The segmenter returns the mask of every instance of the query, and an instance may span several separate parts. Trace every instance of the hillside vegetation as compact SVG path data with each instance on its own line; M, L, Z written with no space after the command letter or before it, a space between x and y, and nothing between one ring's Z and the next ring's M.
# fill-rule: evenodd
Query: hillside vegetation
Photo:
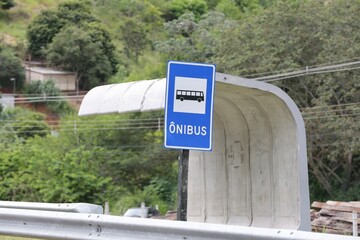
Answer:
M23 60L28 58L28 47L32 44L27 37L27 26L32 24L45 32L55 26L50 39L46 39L43 49L38 49L39 57L54 65L71 68L83 61L76 61L72 64L60 57L66 54L76 53L77 41L89 44L88 49L107 51L116 55L116 71L94 72L97 81L87 75L82 86L85 91L95 85L166 77L166 61L174 60L215 63L218 71L271 82L285 91L296 103L302 112L306 127L311 198L322 201L329 199L347 201L360 199L360 63L360 0L168 0L85 0L73 1L67 7L77 6L85 11L79 13L63 11L62 4L70 1L16 1L16 7L0 11L1 43L0 54L10 56L10 50ZM162 149L162 112L103 116L80 118L69 107L52 105L53 113L60 117L60 121L50 126L43 115L22 109L5 110L0 112L0 198L4 200L58 201L102 203L108 199L115 213L122 213L126 207L138 204L142 201L151 204L159 203L162 211L176 206L176 190L177 152ZM103 65L110 69L108 59L99 58L106 55L101 51L93 65L103 60ZM9 76L2 78L4 62L0 63L0 79L2 84L6 81L11 84ZM42 15L45 8L57 14ZM56 24L49 24L47 17L53 19ZM38 94L48 91L44 86ZM49 86L51 93L58 93ZM97 64L97 70L104 69Z
M16 6L6 11L0 11L0 38L4 38L5 42L13 46L21 45L25 44L26 38L26 32L28 24L43 10L55 7L59 3L65 0L15 0Z

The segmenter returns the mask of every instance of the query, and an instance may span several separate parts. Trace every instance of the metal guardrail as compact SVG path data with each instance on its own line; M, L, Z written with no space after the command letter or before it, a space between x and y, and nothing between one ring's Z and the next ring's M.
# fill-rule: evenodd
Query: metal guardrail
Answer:
M85 203L70 203L66 204L62 203L48 203L28 202L24 202L4 201L0 201L0 208L22 209L33 210L52 211L63 212L86 213L103 214L103 207L100 205L91 204Z
M153 219L132 218L113 216L98 214L91 214L56 212L13 209L0 208L0 235L5 235L49 239L56 239L83 240L87 239L110 240L132 239L135 240L152 239L163 240L174 239L183 240L187 239L196 240L219 240L223 239L230 240L269 240L267 239L280 240L290 239L299 240L317 240L321 239L332 240L357 240L357 237L308 232L277 229L272 229L249 227L202 223L174 221Z

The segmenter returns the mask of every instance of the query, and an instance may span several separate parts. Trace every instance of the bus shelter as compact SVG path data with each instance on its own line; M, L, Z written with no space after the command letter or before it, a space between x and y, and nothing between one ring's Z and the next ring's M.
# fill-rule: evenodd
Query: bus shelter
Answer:
M226 74L216 73L216 80L214 106L213 135L213 151L190 151L189 160L187 215L189 221L284 229L310 230L310 211L305 128L301 113L291 98L279 88L269 84ZM89 91L84 98L79 111L80 116L86 115L159 110L164 109L166 78L100 86Z

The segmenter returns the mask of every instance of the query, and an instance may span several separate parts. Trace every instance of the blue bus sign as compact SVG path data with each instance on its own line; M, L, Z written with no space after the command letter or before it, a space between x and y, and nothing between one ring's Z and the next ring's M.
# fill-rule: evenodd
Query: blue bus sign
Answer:
M201 150L211 150L212 146L212 132L213 110L214 83L215 81L215 65L210 64L192 63L169 61L168 65L167 76L165 112L164 137L164 147L171 148Z

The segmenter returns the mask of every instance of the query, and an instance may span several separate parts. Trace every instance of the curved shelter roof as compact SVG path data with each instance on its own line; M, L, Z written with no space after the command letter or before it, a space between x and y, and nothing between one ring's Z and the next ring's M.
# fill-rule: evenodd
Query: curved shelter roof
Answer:
M80 107L79 114L80 116L97 114L118 113L142 111L160 110L164 108L165 100L165 95L166 79L156 79L154 80L143 80L141 81L107 85L96 87L86 94Z
M214 108L213 151L209 152L197 151L190 151L189 164L188 209L187 220L193 221L276 228L310 230L309 201L306 143L305 129L303 120L299 110L290 97L280 89L269 84L224 74L216 73ZM92 89L85 97L80 108L79 115L84 115L159 110L164 108L166 78L152 80L102 86Z

